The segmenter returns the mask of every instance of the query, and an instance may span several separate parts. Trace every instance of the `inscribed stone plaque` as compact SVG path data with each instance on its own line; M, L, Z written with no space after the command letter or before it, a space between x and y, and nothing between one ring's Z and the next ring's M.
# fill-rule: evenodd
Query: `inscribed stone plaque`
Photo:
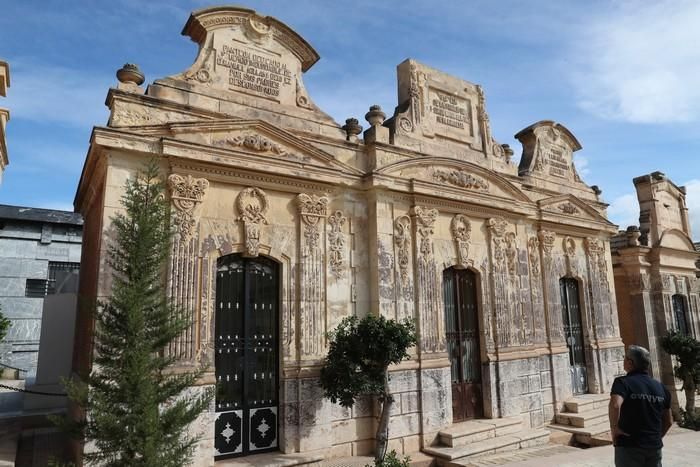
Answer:
M311 108L311 104L302 82L301 74L318 60L318 55L303 38L274 18L261 16L250 10L237 7L218 7L193 12L182 33L189 36L201 46L193 66L179 77L197 85L203 85L217 90L230 91L287 105Z

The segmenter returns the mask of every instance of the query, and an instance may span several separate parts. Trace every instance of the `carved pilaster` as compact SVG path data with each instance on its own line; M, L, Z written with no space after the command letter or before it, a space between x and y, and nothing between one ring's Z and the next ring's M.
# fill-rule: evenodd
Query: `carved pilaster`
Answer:
M269 202L266 195L260 188L250 187L241 191L238 196L236 202L236 206L239 214L238 221L243 222L245 243L246 247L246 255L252 257L258 256L261 231L261 225L268 224L265 215L269 206Z
M499 348L511 347L519 344L522 331L522 315L517 312L520 301L517 271L517 250L515 232L507 232L509 224L506 220L500 217L495 217L488 220L487 224L490 235L491 262L492 266L491 275L493 295L493 311L496 321L496 340Z
M345 236L342 231L342 227L348 221L341 211L336 211L328 217L328 222L330 226L330 230L328 234L329 256L329 268L333 276L337 279L341 279L344 275L346 267L346 262L344 256L345 240Z
M469 258L469 250L471 242L471 225L468 219L463 214L456 214L451 222L451 231L457 250L457 262L460 267L465 268L473 265L473 260Z
M197 307L197 286L200 269L200 263L198 255L198 246L199 240L196 226L195 209L204 199L209 183L205 178L194 178L190 175L184 176L177 174L171 174L168 178L168 183L171 193L171 199L175 212L173 217L174 221L175 233L172 244L168 270L168 297L179 313L185 314L184 318L190 320L192 324L179 336L168 345L168 354L182 361L191 361L195 359L197 343L196 338L199 325L194 317Z
M421 348L421 352L439 352L445 350L445 339L443 315L443 304L441 283L438 277L438 272L433 249L433 239L434 227L438 214L437 209L429 209L416 206L412 210L413 224L416 230L416 239L420 241L416 247L416 296L419 321L419 329Z
M297 196L296 203L300 218L300 256L299 271L300 295L299 299L300 313L300 347L302 357L320 357L325 350L325 285L324 269L325 263L324 247L320 243L320 231L323 226L323 221L326 217L329 200L326 196L309 195L301 193Z
M560 289L559 280L564 271L559 271L553 256L554 245L556 238L556 233L551 231L541 230L538 234L539 243L542 254L543 280L544 284L543 289L549 339L551 343L561 345L564 341Z

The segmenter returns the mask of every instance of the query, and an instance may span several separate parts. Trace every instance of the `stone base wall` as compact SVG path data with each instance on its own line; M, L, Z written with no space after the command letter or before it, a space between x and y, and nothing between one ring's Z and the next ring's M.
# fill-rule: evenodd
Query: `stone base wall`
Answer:
M538 357L499 362L497 370L498 379L500 416L507 417L522 415L524 426L537 427L542 426L545 421L545 411L552 414L552 380L549 355Z

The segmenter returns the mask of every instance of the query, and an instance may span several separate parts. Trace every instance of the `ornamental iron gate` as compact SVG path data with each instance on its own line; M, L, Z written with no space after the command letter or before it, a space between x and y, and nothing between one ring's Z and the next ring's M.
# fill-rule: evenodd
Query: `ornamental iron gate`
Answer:
M216 403L215 438L215 458L219 459L273 450L278 446L278 312L279 295L278 264L266 258L244 258L239 255L227 255L217 260L216 287L215 348Z
M569 278L561 278L560 283L564 335L569 352L572 387L574 394L584 394L588 392L586 363L585 358L582 323L579 296L579 289L577 279Z
M686 311L685 298L682 294L676 294L672 296L672 306L676 322L678 332L685 335L689 335L689 329Z
M451 364L453 418L454 422L483 416L480 362L479 333L476 286L476 276L472 271L449 268L443 272L443 290L444 296L447 349Z

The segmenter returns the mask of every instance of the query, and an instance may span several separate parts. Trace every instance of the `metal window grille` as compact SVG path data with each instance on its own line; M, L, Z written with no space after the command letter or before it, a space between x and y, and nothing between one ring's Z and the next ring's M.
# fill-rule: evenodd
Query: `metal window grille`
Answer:
M42 298L46 296L48 292L48 280L44 279L27 279L26 282L25 296L32 298Z
M49 262L49 268L48 266L49 276L48 281L47 294L53 294L63 292L77 291L77 280L81 263L65 262Z

